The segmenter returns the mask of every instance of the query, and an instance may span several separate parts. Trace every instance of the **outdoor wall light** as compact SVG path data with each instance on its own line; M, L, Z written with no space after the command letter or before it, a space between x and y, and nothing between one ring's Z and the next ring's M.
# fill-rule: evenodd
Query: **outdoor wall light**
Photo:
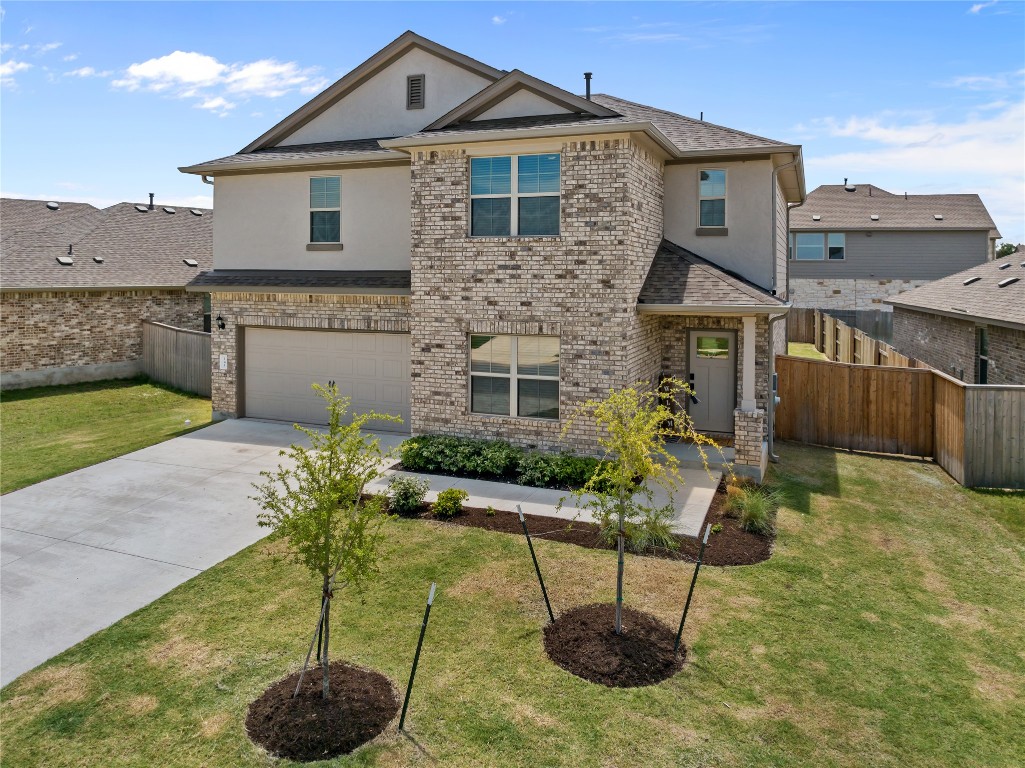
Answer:
M219 329L223 330L226 326L225 322L222 316L218 315L216 319L217 325Z

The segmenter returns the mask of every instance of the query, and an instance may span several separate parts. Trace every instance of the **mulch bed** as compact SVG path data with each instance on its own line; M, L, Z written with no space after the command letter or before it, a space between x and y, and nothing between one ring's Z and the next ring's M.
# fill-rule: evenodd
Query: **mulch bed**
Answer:
M583 679L610 687L634 687L652 685L674 676L684 665L685 651L674 652L675 633L653 616L627 607L623 608L623 632L617 636L614 630L615 605L611 604L593 604L570 609L544 628L544 646L551 660L562 668Z
M772 552L773 538L743 531L736 519L725 516L723 511L726 498L724 481L719 487L701 529L702 537L706 525L722 524L722 530L711 535L705 551L703 563L707 565L724 566L750 565L768 560ZM615 545L607 545L601 540L599 526L593 523L575 522L571 523L557 518L525 514L528 529L532 537L573 544L587 548L613 550ZM517 513L497 510L490 514L484 508L464 507L462 513L452 518L446 518L444 522L493 531L523 535ZM679 549L649 548L640 555L674 560L696 561L700 547L700 540L678 535ZM418 517L434 519L430 504L424 504Z
M322 672L320 666L307 669L298 697L292 698L300 673L295 673L273 684L250 705L246 721L246 728L250 738L275 756L302 762L321 760L348 753L379 735L398 712L399 702L391 682L379 673L353 666L342 661L334 661L329 665L330 697L325 700L322 696Z

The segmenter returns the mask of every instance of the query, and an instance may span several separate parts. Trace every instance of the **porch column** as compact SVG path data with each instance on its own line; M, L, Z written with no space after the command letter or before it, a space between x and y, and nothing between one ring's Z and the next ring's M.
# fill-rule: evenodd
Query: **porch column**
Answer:
M742 396L740 410L750 413L757 409L755 394L756 346L756 320L754 316L744 316L742 319L743 323L742 344Z

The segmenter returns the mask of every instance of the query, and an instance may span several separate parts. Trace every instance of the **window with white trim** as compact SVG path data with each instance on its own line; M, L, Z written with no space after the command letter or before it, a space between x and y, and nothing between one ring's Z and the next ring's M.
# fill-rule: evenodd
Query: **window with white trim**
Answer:
M560 199L561 156L555 154L470 158L470 187L471 201L470 236L488 237L517 236L550 236L560 234Z
M559 420L559 338L550 336L475 335L470 335L470 412L480 414Z
M340 177L336 176L310 178L310 243L340 243Z
M791 258L795 260L845 260L845 233L818 233L794 233L791 250Z
M699 171L699 227L726 227L726 170L704 169Z

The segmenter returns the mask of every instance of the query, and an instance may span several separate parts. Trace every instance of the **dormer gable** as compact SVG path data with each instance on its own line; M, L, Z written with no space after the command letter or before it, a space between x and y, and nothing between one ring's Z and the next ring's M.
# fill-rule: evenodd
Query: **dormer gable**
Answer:
M350 140L399 136L418 131L438 116L444 114L502 77L504 72L427 39L411 31L407 31L240 151L245 153L277 146L288 146Z
M427 130L438 130L460 123L501 119L567 114L573 114L597 117L617 117L618 113L597 103L571 93L518 70L513 70L459 105L427 126Z

